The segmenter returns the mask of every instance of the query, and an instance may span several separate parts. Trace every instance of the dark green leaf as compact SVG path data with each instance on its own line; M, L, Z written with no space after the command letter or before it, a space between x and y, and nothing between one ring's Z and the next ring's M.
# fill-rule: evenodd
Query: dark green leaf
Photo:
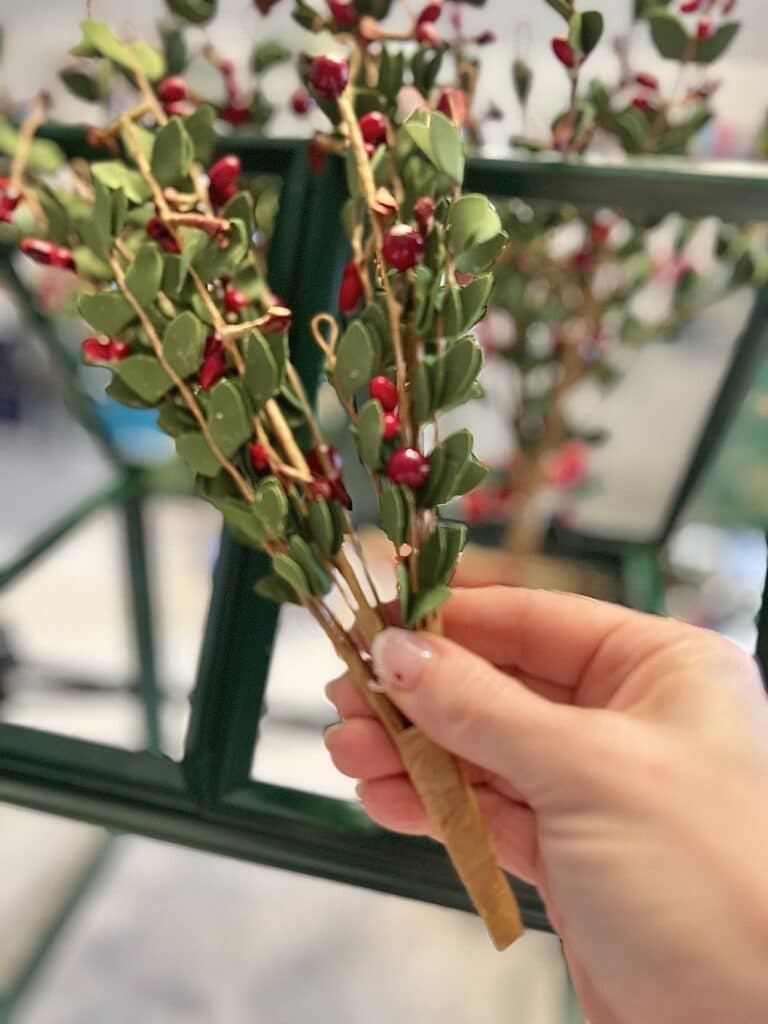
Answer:
M289 550L291 555L302 570L309 583L313 596L318 597L323 597L329 592L333 585L330 577L315 555L308 543L296 533L289 539Z
M292 587L296 593L307 598L313 598L313 594L308 580L301 566L292 558L288 555L280 553L273 557L272 563L275 573Z
M526 107L533 81L533 73L529 65L523 60L518 58L513 62L512 74L515 91L518 100L522 107Z
M194 157L194 148L193 143L180 118L172 117L157 133L152 154L151 167L153 173L161 186L184 186Z
M731 22L720 25L712 35L706 39L697 40L695 52L693 59L696 64L708 64L720 58L730 45L740 30L740 22Z
M124 297L117 290L109 290L93 294L82 294L78 300L78 310L87 322L98 332L105 334L110 337L115 337L136 318L133 309Z
M439 400L439 407L451 405L464 395L476 376L475 369L477 362L477 357L475 353L478 348L477 344L471 336L467 336L460 339L451 346L444 358L444 377L442 390Z
M166 0L167 5L172 12L194 24L203 24L213 18L216 12L216 0Z
M127 357L114 365L113 371L130 389L147 402L156 403L172 386L171 379L158 360L153 356L146 354L139 354Z
M348 530L347 511L338 500L333 500L328 503L333 521L334 527L334 544L333 553L335 554L341 547Z
M321 498L317 498L309 503L308 514L308 521L312 538L320 550L326 557L331 558L335 555L338 549L335 544L335 531L333 519L328 502Z
M420 592L412 596L405 625L409 627L413 627L439 609L451 596L451 590L445 586L439 586L429 590Z
M453 522L440 522L437 527L443 534L445 541L443 557L438 576L438 582L444 584L449 583L455 571L460 556L465 546L467 535L467 528L465 524Z
M101 182L110 189L122 189L130 202L140 204L151 196L151 191L149 187L144 181L140 173L117 160L97 161L89 166L93 177Z
M458 496L468 493L481 484L486 478L489 472L489 467L477 460L473 459L463 470L457 482L454 493Z
M675 16L663 10L659 10L651 15L650 20L651 36L658 51L662 57L678 61L682 60L689 48L691 41L681 21Z
M192 312L187 310L177 316L168 326L163 336L163 347L166 358L171 367L184 379L198 372L202 360L206 334L206 327Z
M380 497L380 521L382 529L395 546L398 549L405 541L408 533L409 523L409 509L401 488L396 485L383 487Z
M584 11L581 16L580 43L580 50L587 57L597 45L602 35L603 31L604 23L602 14L597 11Z
M267 539L262 523L252 508L235 499L229 499L217 503L223 514L224 520L229 530L239 543L252 548L259 549L263 546Z
M417 425L421 425L429 420L433 407L433 398L431 394L429 372L423 360L417 370L414 378L410 396L412 417Z
M256 411L261 410L268 400L279 391L279 383L278 372L274 357L269 345L263 336L255 332L244 339L245 361L245 383Z
M269 574L258 581L254 588L256 594L266 599L279 603L285 603L300 604L295 591L292 587L281 578L275 574Z
M381 462L381 448L383 437L383 411L379 402L375 400L368 400L361 407L358 414L357 431L357 444L361 462L370 470L374 472L379 469Z
M243 397L236 383L229 380L221 380L211 389L208 407L208 419L211 436L226 457L231 457L251 436L251 426Z
M261 73L274 66L288 61L291 57L291 51L276 40L267 40L256 44L251 53L251 68L255 74Z
M358 321L354 321L341 336L336 348L336 361L334 371L334 380L339 393L346 399L351 399L358 390L370 381L376 370L376 347L368 330Z
M126 274L126 285L129 290L143 307L148 306L156 297L160 289L163 273L163 259L157 245L147 243L140 247Z
M194 112L186 116L183 120L184 127L189 137L192 141L195 160L202 163L208 163L212 156L215 148L216 138L214 127L215 112L211 104L201 104Z
M256 492L254 506L260 517L267 526L272 538L281 538L285 533L285 521L288 514L288 500L284 490L277 478L270 476L261 481Z
M59 77L67 89L75 96L88 102L100 102L106 97L108 90L108 81L102 76L96 75L79 68L64 68L59 73Z
M446 541L444 532L440 530L438 526L421 546L418 556L418 569L419 591L427 590L441 583L441 569L446 549Z

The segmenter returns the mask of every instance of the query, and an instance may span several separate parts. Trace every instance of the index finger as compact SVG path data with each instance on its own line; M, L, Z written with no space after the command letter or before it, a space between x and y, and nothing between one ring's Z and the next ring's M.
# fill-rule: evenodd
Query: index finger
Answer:
M448 638L498 666L527 673L566 687L578 686L603 645L616 630L622 630L625 653L629 656L643 652L654 639L658 642L659 630L669 626L668 621L594 599L555 592L494 586L467 590L456 590L443 609L444 632Z

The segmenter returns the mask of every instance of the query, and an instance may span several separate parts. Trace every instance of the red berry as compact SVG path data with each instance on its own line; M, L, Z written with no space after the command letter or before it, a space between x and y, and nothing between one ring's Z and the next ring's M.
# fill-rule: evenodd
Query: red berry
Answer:
M372 143L364 142L364 149L366 154L369 159L372 158L376 150L376 146Z
M399 418L395 412L385 412L383 416L383 436L385 440L391 440L398 436L401 428Z
M227 311L231 313L237 313L250 304L250 300L242 291L232 288L227 288L224 294L224 304Z
M314 475L336 481L340 476L342 467L342 460L340 455L333 447L324 444L310 450L307 454L306 460L310 470Z
M417 229L405 224L398 224L389 230L384 237L382 250L385 262L400 272L407 270L415 266L421 259L424 246L424 239Z
M578 441L568 441L563 444L546 459L544 466L545 479L552 485L559 488L567 488L572 487L579 483L587 472L589 457L589 449L587 445Z
M647 89L657 90L659 86L659 82L656 76L646 72L642 72L635 75L635 83Z
M199 381L200 387L204 390L208 390L226 374L228 368L223 352L217 352L204 358L199 371Z
M42 265L46 265L64 269L75 269L74 257L71 250L42 239L32 238L23 238L20 243L19 249L32 260Z
M208 176L211 186L217 189L222 189L229 185L234 183L241 171L241 163L240 158L235 155L229 154L218 159L208 170Z
M237 185L234 181L220 187L209 187L209 195L212 205L216 208L223 207L229 199L233 197L238 192Z
M423 454L414 448L401 448L392 454L387 464L386 474L391 482L398 484L402 484L413 490L417 490L424 486L429 476L430 470L429 462Z
M381 375L373 378L369 385L369 392L370 398L377 400L386 412L391 412L396 409L399 401L398 391L396 385L387 377Z
M345 266L339 291L338 306L341 313L348 316L357 308L363 296L363 287L355 261L350 260Z
M332 482L322 477L313 477L311 481L306 482L305 487L306 492L309 498L313 500L318 499L331 500L334 495Z
M497 36L495 32L487 30L478 35L475 39L475 44L482 46L491 44L497 42Z
M112 345L111 340L94 337L87 337L81 344L81 353L84 361L88 363L106 363L112 361L111 355Z
M111 349L111 357L112 361L119 361L128 357L131 353L131 348L128 343L117 339L112 339L110 343Z
M302 116L308 113L312 106L312 100L310 95L305 88L301 87L293 93L291 100L291 104L293 111L297 114Z
M256 472L263 472L269 468L269 460L267 450L264 445L254 441L249 447L249 453L251 465Z
M439 95L436 109L459 127L463 126L466 120L467 114L467 98L466 94L463 90L454 88L443 88Z
M651 109L651 104L645 96L639 95L633 98L631 102L631 106L636 109L643 111L647 111Z
M431 22L425 22L418 25L416 31L416 39L421 45L433 47L439 46L441 42L441 37L435 25Z
M431 0L422 10L418 17L418 24L436 21L440 16L442 12L443 0Z
M218 116L223 120L236 127L241 125L249 120L251 116L250 108L246 105L239 104L235 102L230 102L218 109Z
M173 103L178 101L187 99L189 94L189 89L185 80L181 76L175 75L167 77L160 82L157 87L157 97L164 103Z
M359 125L364 141L375 146L383 142L386 138L387 124L387 118L381 111L372 111L362 116L359 120Z
M551 44L554 53L558 60L567 68L572 69L576 64L576 56L572 47L566 38L562 37L557 37L552 40Z
M290 329L292 321L292 315L291 310L284 306L276 305L270 307L264 316L260 325L261 330L266 333L282 333Z
M145 230L148 236L159 244L164 251L170 253L178 253L181 251L177 242L168 228L159 216L154 216L147 222Z
M342 94L347 85L349 78L349 64L345 59L329 55L323 55L315 57L311 64L309 79L316 92L326 100L335 100Z
M427 235L433 226L436 205L433 199L427 196L423 196L414 203L412 210L414 216L418 223L423 235Z
M681 13L693 13L699 10L702 6L703 0L684 0L680 7Z
M328 6L333 17L339 24L347 26L355 24L358 19L358 13L353 4L345 0L327 0Z
M697 29L697 38L700 40L707 40L712 34L712 21L708 18L703 18L698 22Z
M204 350L204 359L216 355L220 355L223 357L225 351L223 343L219 335L214 332L207 334Z

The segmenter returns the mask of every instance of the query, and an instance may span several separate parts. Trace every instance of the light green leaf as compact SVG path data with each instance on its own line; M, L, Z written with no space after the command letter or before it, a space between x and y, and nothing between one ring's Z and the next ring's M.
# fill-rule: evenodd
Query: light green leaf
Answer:
M109 160L107 161L97 161L90 165L90 169L94 178L111 189L122 189L129 201L135 204L141 204L151 196L151 191L139 172L126 166L118 160Z
M409 524L409 508L401 488L396 485L383 487L380 497L380 521L382 528L397 549L406 541Z
M336 362L334 370L334 382L341 396L346 399L351 399L359 389L369 382L375 373L376 365L376 347L368 330L358 321L354 321L343 333L336 347Z
M192 469L195 473L205 477L213 477L217 475L221 468L220 464L201 434L196 432L190 432L181 435L176 440L176 450L178 454Z
M180 118L172 117L157 133L152 155L151 169L161 186L183 186L188 175L190 166L194 158L194 147L191 139L184 127Z
M338 549L335 545L335 531L333 519L328 503L323 498L317 498L309 503L308 522L311 534L314 541L325 556L330 558L334 556Z
M370 470L374 472L379 469L381 462L381 446L383 438L383 411L379 402L374 400L368 400L361 407L358 414L357 431L357 444L361 462Z
M78 300L78 310L87 322L98 332L105 334L110 337L115 337L136 318L133 309L125 298L117 290L109 290L91 294L82 294Z
M147 243L140 246L126 274L126 286L143 308L154 301L160 289L163 273L163 259L157 245Z
M168 326L163 337L163 349L168 362L181 377L186 378L197 372L202 361L205 342L206 330L205 326L192 312L187 310L177 316Z
M209 104L201 104L194 112L186 116L183 120L184 127L192 141L194 150L194 159L206 165L211 158L215 149L216 137L214 128L215 112L213 107Z
M245 362L245 385L257 411L261 410L266 403L279 389L278 370L270 347L264 337L255 331L244 340Z
M226 457L231 457L251 436L251 426L244 400L236 383L229 380L221 380L211 389L208 407L208 419L211 436Z
M433 111L430 117L429 124L429 135L435 166L444 173L456 184L461 184L464 176L465 157L463 143L456 125L439 111Z
M280 553L273 557L272 563L275 573L288 583L298 594L311 599L313 594L308 580L301 566L292 558L288 555Z
M114 364L113 371L130 389L147 402L157 402L172 386L172 380L160 363L155 357L148 354L139 354L130 356Z
M254 505L255 509L266 526L271 537L276 538L282 537L285 532L285 521L288 514L288 499L282 486L275 476L270 476L263 479L257 489Z

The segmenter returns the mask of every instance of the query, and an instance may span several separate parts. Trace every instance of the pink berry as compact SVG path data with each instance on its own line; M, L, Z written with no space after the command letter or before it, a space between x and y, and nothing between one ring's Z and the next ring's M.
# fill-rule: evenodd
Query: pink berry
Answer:
M301 116L306 115L310 110L312 106L312 100L308 91L305 88L301 87L293 93L291 100L291 105L294 112Z
M572 47L566 38L562 37L555 37L551 43L553 51L558 60L567 68L572 69L576 64L576 56Z
M429 476L430 470L429 462L423 454L414 448L401 448L392 454L387 464L386 472L389 480L396 484L402 484L413 490L417 490L424 486Z
M309 79L316 92L323 98L329 100L335 100L342 94L349 80L349 65L347 61L341 58L330 55L322 55L315 58L311 64Z
M185 80L181 76L175 75L164 78L158 85L156 90L158 98L165 104L172 103L187 99L189 95L189 89Z
M333 17L339 24L345 26L354 25L358 19L358 13L353 4L346 0L327 0L328 6Z
M405 271L415 266L421 259L424 247L424 239L417 229L405 224L398 224L389 230L384 237L382 250L384 259L388 265L401 272Z
M386 412L383 416L383 436L385 440L391 440L398 436L401 428L399 418L395 412Z
M241 163L240 158L232 154L228 154L218 159L208 170L208 176L211 186L217 189L223 189L229 185L234 184L241 171Z
M250 304L250 300L242 291L232 288L225 289L224 300L224 304L227 311L231 313L235 313L239 312Z
M391 412L396 409L399 401L398 391L396 385L387 377L381 375L373 378L369 385L369 392L370 398L378 401L386 412Z
M412 210L414 216L418 223L423 235L427 235L431 229L433 224L436 207L434 200L431 197L423 196L414 203Z
M359 125L364 141L375 146L383 142L386 138L387 124L387 118L381 111L372 111L362 116L359 120Z
M267 450L263 445L257 442L253 442L249 447L249 454L251 465L256 472L263 472L269 468L269 460Z

